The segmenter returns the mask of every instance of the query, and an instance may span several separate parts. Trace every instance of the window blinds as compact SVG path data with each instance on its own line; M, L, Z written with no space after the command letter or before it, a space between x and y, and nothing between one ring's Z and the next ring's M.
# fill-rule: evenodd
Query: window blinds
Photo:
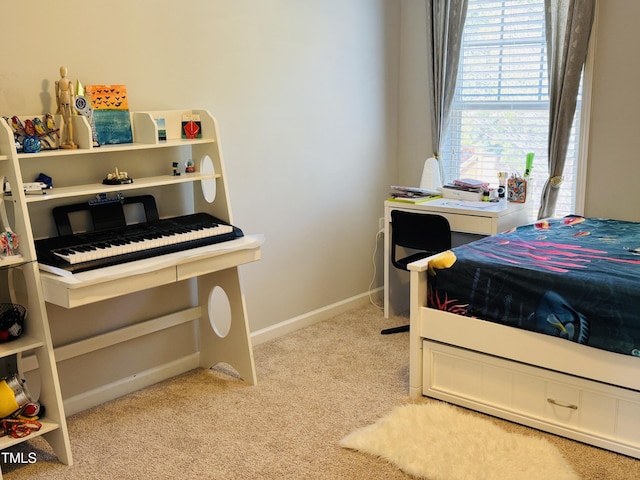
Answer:
M536 211L541 189L547 176L547 146L549 109L544 8L544 0L469 0L466 22L463 35L457 85L442 156L446 182L458 178L475 178L497 185L497 171L524 174L526 153L533 152L535 157L529 194L533 196ZM573 207L573 191L574 167L577 151L574 140L568 154L565 177L557 212L569 214Z

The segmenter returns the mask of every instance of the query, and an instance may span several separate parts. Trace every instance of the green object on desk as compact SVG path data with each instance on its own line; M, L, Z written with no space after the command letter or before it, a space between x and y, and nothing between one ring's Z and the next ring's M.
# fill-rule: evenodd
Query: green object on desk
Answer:
M526 164L524 176L529 178L532 169L534 157L534 153L527 153L526 156Z

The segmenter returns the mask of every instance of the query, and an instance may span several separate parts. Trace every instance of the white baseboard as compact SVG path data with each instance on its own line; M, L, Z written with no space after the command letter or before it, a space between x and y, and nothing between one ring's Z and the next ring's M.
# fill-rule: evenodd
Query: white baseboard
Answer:
M101 404L186 372L187 372L199 367L199 355L197 352L190 355L171 362L121 379L116 381L65 399L63 401L66 417L87 409Z
M382 286L369 292L358 295L330 305L306 313L271 326L255 331L251 333L252 344L255 346L265 342L285 335L327 319L342 313L364 305L370 302L370 297L377 298L382 290Z

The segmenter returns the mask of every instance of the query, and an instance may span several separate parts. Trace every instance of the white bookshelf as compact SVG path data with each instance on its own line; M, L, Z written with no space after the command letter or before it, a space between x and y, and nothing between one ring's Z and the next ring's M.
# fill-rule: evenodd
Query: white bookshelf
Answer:
M43 271L38 266L34 240L57 235L52 228L51 211L56 206L90 201L100 195L157 195L159 216L187 215L194 212L205 212L233 224L225 172L216 120L207 110L173 110L166 111L131 112L133 143L93 147L90 126L85 117L73 116L74 141L80 148L72 150L43 150L38 153L16 153L11 128L4 122L0 122L0 173L6 176L11 186L11 195L4 195L14 221L14 230L20 237L19 256L0 258L0 267L20 269L25 279L29 313L27 334L11 344L0 344L0 357L34 352L24 360L25 369L39 370L41 399L47 410L46 427L39 432L51 443L61 463L71 464L72 459L56 362L91 353L130 340L134 331L136 338L195 321L198 366L208 368L220 362L229 363L250 384L257 382L245 306L238 271L239 265L259 260L262 240L246 235L242 241L227 246L201 250L195 255L169 256L156 261L136 261L117 272L111 266L98 274L62 276ZM131 319L131 324L95 334L64 345L53 345L49 324L50 316L61 315L60 308L71 310L138 291L192 280L194 305L157 318ZM222 337L217 333L216 322L211 313L213 292L219 288L225 292L231 317L230 331ZM181 139L181 120L184 113L198 114L201 120L202 139ZM33 182L40 171L52 177L54 187L41 194L24 194L23 183ZM100 180L115 169L128 172L134 183L119 185L104 185ZM181 171L187 159L193 161L195 172L171 174L172 162L178 162ZM165 118L167 139L159 141L156 121ZM0 438L0 450L16 442ZM118 396L124 391L120 384L107 398ZM91 391L75 395L85 399L91 397ZM98 310L96 314L108 316L110 312ZM106 385L99 389L104 400Z

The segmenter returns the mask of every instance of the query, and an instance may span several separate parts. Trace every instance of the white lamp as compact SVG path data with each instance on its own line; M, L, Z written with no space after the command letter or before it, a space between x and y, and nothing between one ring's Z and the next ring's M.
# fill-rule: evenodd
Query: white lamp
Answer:
M422 188L437 191L442 187L442 183L439 163L437 159L433 157L430 157L425 160L421 181L420 184L420 188Z

